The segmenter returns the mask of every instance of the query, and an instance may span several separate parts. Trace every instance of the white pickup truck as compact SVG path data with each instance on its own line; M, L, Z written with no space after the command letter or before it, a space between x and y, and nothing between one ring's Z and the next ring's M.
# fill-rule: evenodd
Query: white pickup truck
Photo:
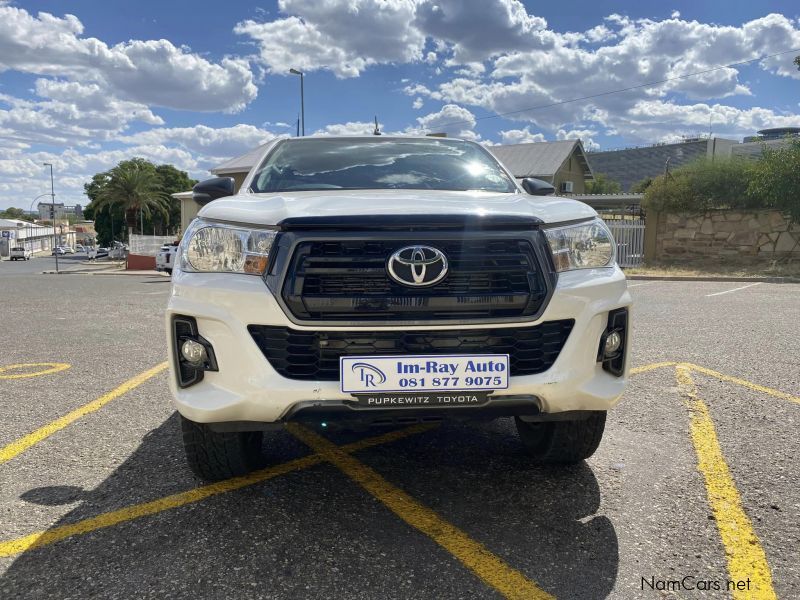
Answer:
M13 247L10 251L10 260L16 261L17 260L30 260L33 255L32 251L23 247Z
M185 233L175 262L166 319L171 367L171 391L180 416L188 461L197 476L212 480L241 475L261 464L263 433L292 421L323 428L395 425L451 419L477 420L513 416L521 439L536 463L574 463L589 457L600 444L607 413L618 402L628 376L630 296L624 275L616 263L613 235L591 207L574 200L550 196L554 187L534 178L519 182L480 145L458 139L375 137L288 138L268 145L237 192L232 178L213 179L194 186L194 199L205 205Z

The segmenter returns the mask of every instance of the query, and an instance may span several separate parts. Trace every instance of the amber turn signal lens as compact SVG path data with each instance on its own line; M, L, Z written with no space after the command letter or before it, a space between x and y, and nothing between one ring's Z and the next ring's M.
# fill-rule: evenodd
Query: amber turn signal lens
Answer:
M246 255L243 270L244 273L253 274L263 274L266 269L268 261L268 257L259 255Z

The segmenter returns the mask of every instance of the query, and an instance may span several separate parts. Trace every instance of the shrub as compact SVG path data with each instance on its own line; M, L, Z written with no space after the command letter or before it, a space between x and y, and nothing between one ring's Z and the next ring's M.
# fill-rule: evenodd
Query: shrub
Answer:
M758 208L759 202L748 194L748 188L753 172L753 163L742 159L734 159L714 160L704 159L679 168L668 174L656 177L646 189L643 204L647 209L669 212L701 212L712 209L739 209Z
M790 216L792 222L800 222L800 140L795 140L789 147L776 150L765 148L762 158L755 164L747 191L751 197L758 198L764 207L778 209Z

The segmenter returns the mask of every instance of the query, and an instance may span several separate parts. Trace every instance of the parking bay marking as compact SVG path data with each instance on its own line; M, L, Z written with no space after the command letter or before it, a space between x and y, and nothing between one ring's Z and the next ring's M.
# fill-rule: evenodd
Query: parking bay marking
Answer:
M12 459L29 448L69 425L80 418L99 409L106 404L139 386L166 369L168 362L164 362L128 380L113 390L24 436L0 449L0 465Z
M246 476L205 486L145 503L106 513L81 521L32 534L0 543L0 557L10 556L59 541L72 536L86 533L141 517L158 513L190 503L199 501L211 496L238 489L293 471L322 462L323 458L315 455L301 459L296 459ZM660 362L631 369L631 374L638 374L662 368L680 366L683 372L696 371L724 381L729 381L777 397L796 402L800 399L775 389L723 374L691 363ZM342 452L351 452L390 441L378 441L380 436L340 447ZM703 465L720 469L728 469L720 450L713 456L714 460ZM700 422L706 426L698 431L707 432L709 423L716 440L716 434L709 416L707 421ZM728 556L733 557L738 549L725 546L726 538L722 539ZM388 434L397 436L406 432L418 433L412 428ZM738 494L731 478L727 490ZM420 426L425 430L431 426Z
M8 557L57 542L73 536L84 534L193 503L224 493L244 488L286 474L322 463L325 459L320 454L314 454L253 472L245 476L230 479L202 486L147 502L133 505L68 524L37 532L18 538L0 542L0 557ZM418 425L357 441L340 447L341 452L350 453L392 442L433 429L435 425Z
M64 363L25 363L0 366L0 380L6 380L28 378L46 375L63 371L70 368L71 365ZM31 367L46 367L38 371L17 373L7 373L11 371L30 368Z
M722 295L753 287L761 284L763 282L754 283L740 287L706 295L706 297L710 297Z
M698 469L703 476L708 499L725 549L729 574L732 581L752 581L752 590L731 590L734 600L771 600L777 598L772 585L771 572L762 546L744 509L732 475L723 455L712 419L707 406L698 395L696 386L691 376L691 365L677 365L676 376L681 394L686 398L691 415L690 428L691 436L698 460Z
M509 599L553 600L554 596L541 589L537 584L509 566L481 544L400 489L390 483L374 470L323 437L308 429L296 424L286 425L292 434L344 473L408 524L426 535L455 557L485 583Z

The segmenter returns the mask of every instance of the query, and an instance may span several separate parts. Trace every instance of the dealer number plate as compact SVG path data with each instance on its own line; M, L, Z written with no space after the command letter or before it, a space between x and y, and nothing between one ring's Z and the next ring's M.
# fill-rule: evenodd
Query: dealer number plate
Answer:
M366 356L349 356L340 358L340 380L342 393L373 394L377 392L438 392L461 391L492 391L508 388L509 356L505 354L476 354L470 355Z

